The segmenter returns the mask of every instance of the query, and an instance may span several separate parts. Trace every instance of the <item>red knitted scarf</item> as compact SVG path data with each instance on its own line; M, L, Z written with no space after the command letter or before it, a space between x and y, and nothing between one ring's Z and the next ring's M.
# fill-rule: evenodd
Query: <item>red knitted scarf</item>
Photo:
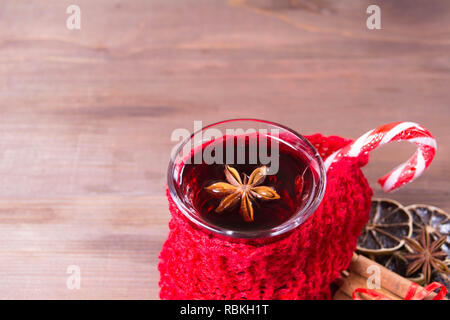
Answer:
M367 155L356 158L344 159L335 164L327 173L327 188L321 204L314 214L304 223L287 234L263 240L238 240L219 236L201 229L191 223L177 208L168 192L169 208L172 218L169 224L170 232L160 254L159 270L161 275L160 282L160 299L331 299L330 284L340 277L340 272L348 267L359 236L364 225L369 219L372 191L360 168L368 162ZM352 141L336 136L324 137L318 133L307 137L324 159L332 153Z

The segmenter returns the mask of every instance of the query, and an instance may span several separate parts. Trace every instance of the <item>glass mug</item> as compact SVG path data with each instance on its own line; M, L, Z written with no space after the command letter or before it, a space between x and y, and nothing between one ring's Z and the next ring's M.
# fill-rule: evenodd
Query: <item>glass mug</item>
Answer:
M223 235L236 238L261 238L280 235L293 229L304 221L316 210L322 199L326 184L326 174L322 159L312 144L303 136L283 126L260 120L230 120L208 126L195 133L180 146L170 162L168 172L168 185L170 194L177 206L188 219L202 228ZM226 179L223 173L226 164L237 169L243 182L243 175L249 177L253 170L264 165L268 168L269 183L276 189L281 189L291 202L298 202L288 208L293 211L278 219L273 218L273 211L282 210L283 206L278 206L273 203L258 202L257 206L270 205L272 213L263 212L264 217L259 216L255 207L254 222L249 225L232 210L220 214L221 219L215 219L207 216L220 216L209 210L209 205L217 207L220 202L214 195L210 195L204 188L210 183ZM209 160L210 164L205 164L208 148L205 144L212 141L216 150L221 148L222 156ZM299 186L295 184L295 179L302 179L302 192L298 190ZM282 186L293 174L292 185ZM297 193L302 193L302 198L296 197ZM256 147L264 145L266 150ZM227 224L223 220L234 220ZM271 217L274 221L268 221ZM239 162L239 151L241 155ZM190 163L186 164L187 159Z

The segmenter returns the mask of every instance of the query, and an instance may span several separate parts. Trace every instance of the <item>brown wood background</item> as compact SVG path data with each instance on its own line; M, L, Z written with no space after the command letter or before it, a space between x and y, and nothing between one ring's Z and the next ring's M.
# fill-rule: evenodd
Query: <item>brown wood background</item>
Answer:
M425 0L368 1L294 0L164 0L146 1L76 0L17 1L9 0L0 4L0 298L121 298L156 299L158 295L157 256L167 233L168 212L164 196L165 176L170 150L176 144L169 139L175 128L193 129L193 120L201 120L206 124L229 118L244 117L262 118L282 123L305 134L319 132L355 138L370 129L389 122L407 120L420 122L434 133L440 148L432 166L419 180L389 196L406 204L429 203L450 211L449 193L450 45L450 2ZM377 177L407 158L414 148L404 143L375 151L365 171L378 196L383 194L375 183ZM382 8L382 30L366 30L366 6L377 2ZM74 2L82 8L82 30L69 31L66 27L66 7ZM66 289L68 265L80 265L82 275L81 290Z

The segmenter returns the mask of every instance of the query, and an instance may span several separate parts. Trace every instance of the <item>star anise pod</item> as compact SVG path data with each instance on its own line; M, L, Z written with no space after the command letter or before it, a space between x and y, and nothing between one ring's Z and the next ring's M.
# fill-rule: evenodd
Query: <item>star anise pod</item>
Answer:
M225 166L225 174L227 182L218 182L206 187L209 192L217 196L224 197L218 206L215 210L218 214L219 213L232 208L240 202L240 206L239 213L241 214L245 221L250 222L254 221L254 213L252 201L257 199L264 200L275 200L281 198L273 188L266 186L260 186L265 179L267 172L266 166L262 166L254 170L249 177L245 174L242 182L240 175L237 170L227 165Z
M439 237L437 240L431 242L430 235L425 228L424 230L423 228L419 241L409 238L404 239L407 246L409 246L415 253L405 255L406 258L411 261L406 271L407 277L413 274L421 268L427 284L430 283L431 275L434 270L444 273L449 273L450 271L446 264L440 259L445 259L448 254L441 249L446 240L446 236Z

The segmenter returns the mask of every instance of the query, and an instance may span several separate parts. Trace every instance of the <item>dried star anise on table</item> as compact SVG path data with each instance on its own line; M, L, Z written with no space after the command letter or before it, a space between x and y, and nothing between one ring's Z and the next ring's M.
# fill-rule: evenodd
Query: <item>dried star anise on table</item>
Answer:
M411 215L413 219L413 236L420 236L423 228L425 228L430 234L432 240L436 240L443 235L447 236L447 241L443 244L442 249L444 251L449 255L450 253L450 214L437 207L428 205L420 204L415 204L405 207L405 208Z
M254 213L252 201L257 199L264 200L275 200L281 198L273 188L266 186L260 186L267 174L267 168L262 166L254 170L249 177L245 174L242 182L240 175L237 170L227 165L225 167L225 174L227 182L218 182L206 187L206 190L217 196L224 197L218 206L215 210L218 214L236 206L240 199L240 205L239 212L246 222L250 222L254 221Z
M442 273L450 273L449 269L442 259L447 258L447 253L441 249L446 240L446 236L439 237L436 241L431 241L429 232L425 229L423 229L418 241L411 238L404 238L406 244L414 253L405 255L405 258L411 261L407 269L406 274L408 276L413 274L421 268L427 284L430 283L432 272L435 270Z

